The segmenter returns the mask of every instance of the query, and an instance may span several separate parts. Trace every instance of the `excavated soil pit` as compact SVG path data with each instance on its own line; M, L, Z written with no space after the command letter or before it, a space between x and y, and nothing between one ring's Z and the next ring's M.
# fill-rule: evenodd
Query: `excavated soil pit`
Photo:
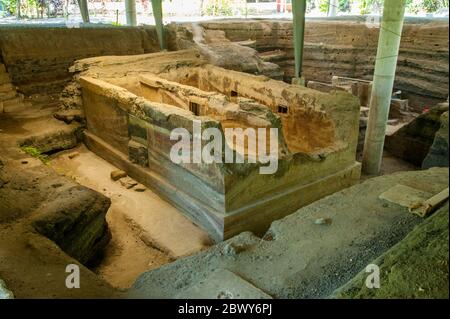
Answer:
M114 287L127 289L142 272L156 268L180 258L197 252L210 246L212 242L206 233L187 219L175 208L148 189L142 192L131 189L127 189L118 181L113 181L110 177L110 172L118 169L88 150L82 145L74 149L62 152L52 156L51 165L56 171L72 178L79 183L103 194L111 199L111 205L106 216L112 238L105 251L102 260L92 270Z
M51 96L42 95L31 97L8 108L0 117L0 146L3 163L0 159L0 173L22 181L15 191L5 187L0 195L2 216L16 216L20 210L16 207L26 206L27 202L46 205L50 203L51 199L45 199L45 194L64 188L65 181L70 183L72 179L84 186L103 194L112 201L106 216L106 220L112 236L102 255L93 262L86 263L100 278L115 288L128 288L140 273L160 266L173 261L181 257L193 254L209 246L211 241L207 234L187 219L176 209L149 190L139 192L123 187L120 182L111 180L110 173L117 168L97 156L82 145L77 145L78 141L75 135L79 130L79 124L75 121L69 124L56 120L53 115L57 111L58 101ZM9 271L1 268L4 278L18 296L42 297L48 292L44 288L26 291L15 283L21 281L7 275ZM48 191L40 184L34 185L32 179L25 171L37 166L51 178L59 178ZM65 276L65 266L55 265L49 273ZM18 248L15 255L25 266L27 253ZM35 154L25 154L20 150L19 145L27 145ZM30 200L26 194L28 188L40 195ZM32 210L27 207L22 209L29 214L39 213L43 209ZM18 166L8 165L8 169L1 167L8 161L16 161ZM55 293L64 296L63 287L58 286ZM80 211L84 203L73 203ZM69 249L65 258L78 257L71 254ZM17 199L3 198L4 193ZM43 241L47 240L43 234L37 234ZM60 246L58 254L63 254L64 247ZM37 157L44 161L45 165L32 156ZM17 173L7 170L20 169ZM24 158L17 160L18 154ZM84 231L93 231L93 227ZM63 282L56 281L55 286ZM79 238L82 233L76 233ZM49 238L58 244L56 240Z
M360 174L360 165L355 159L359 106L356 98L344 92L325 93L267 78L229 70L207 64L194 49L134 56L93 58L77 61L72 70L82 70L73 80L81 89L82 107L86 115L87 129L84 133L84 141L90 150L126 172L134 179L150 188L207 231L216 242L226 239L247 230L262 236L273 220L281 218L318 199L357 182ZM172 159L171 152L176 141L170 137L176 128L192 133L197 123L201 123L201 130L214 127L225 140L220 147L221 154L232 153L233 160L222 159L211 163L193 161L180 163ZM252 156L255 150L227 137L227 129L257 129L258 154L264 145L266 154L270 156L270 164ZM274 138L260 139L260 131L272 133L274 129L278 134ZM260 170L269 166L276 167L266 174ZM237 156L244 157L244 161L238 161Z

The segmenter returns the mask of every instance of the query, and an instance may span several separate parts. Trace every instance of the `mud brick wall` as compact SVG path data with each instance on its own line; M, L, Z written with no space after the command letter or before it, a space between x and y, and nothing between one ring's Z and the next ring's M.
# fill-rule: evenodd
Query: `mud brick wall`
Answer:
M371 80L373 73L379 33L379 28L369 28L364 22L353 18L348 20L307 19L305 33L305 47L303 67L303 73L307 80L312 80L330 83L332 75L361 78ZM447 99L448 94L449 74L448 58L449 46L448 38L449 34L448 20L412 19L407 19L403 30L395 84L395 88L401 90L410 100L410 104L418 109L426 105L432 105ZM255 47L260 53L278 50L285 54L278 54L270 62L277 63L285 72L285 81L290 82L294 70L293 41L292 22L287 20L226 20L200 23L205 30L224 30L227 38L234 41L256 40Z
M93 56L139 54L160 51L154 27L101 27L77 28L55 27L0 27L0 56L15 85L19 86L20 91L29 94L39 92L59 92L70 77L68 69L74 60ZM333 75L361 78L371 80L374 66L379 32L379 28L369 28L365 23L353 18L341 19L336 20L318 19L308 19L306 23L304 66L304 75L306 79L330 83ZM402 91L416 110L444 101L448 98L449 70L448 64L449 50L448 43L449 29L448 20L424 19L407 19L403 31L395 84L395 88ZM231 20L227 19L198 23L206 30L222 30L230 41L255 40L255 49L262 53L279 50L282 54L275 54L268 61L278 64L284 71L284 80L289 83L293 75L294 66L292 22L288 20ZM169 44L177 37L179 41L191 42L193 37L179 38L187 35L178 28L175 33L169 26L167 34Z
M119 27L99 27L77 28L55 27L0 27L0 54L11 77L13 83L18 86L20 91L26 94L43 93L53 93L60 92L72 75L67 71L75 60L89 57L105 55L125 55L155 52L159 50L156 34L154 27L137 28Z

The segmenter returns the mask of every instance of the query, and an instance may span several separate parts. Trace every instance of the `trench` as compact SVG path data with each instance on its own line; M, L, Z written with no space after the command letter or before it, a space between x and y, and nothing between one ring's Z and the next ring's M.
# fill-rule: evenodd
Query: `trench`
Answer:
M50 164L58 172L70 177L80 184L99 192L111 199L111 205L107 213L106 218L112 237L98 262L90 269L115 288L124 289L129 288L140 274L146 271L160 267L179 258L191 255L209 247L213 243L206 232L190 221L174 207L154 193L149 188L142 192L123 187L119 181L113 181L110 177L110 172L118 169L111 164L94 154L82 144L75 148L51 155Z
M2 118L0 134L2 146L9 146L16 150L24 143L33 151L39 151L39 154L29 154L26 162L30 162L30 158L36 157L46 164L49 169L73 180L108 197L111 201L111 205L105 217L111 234L111 239L98 258L87 265L95 274L113 287L121 290L129 288L140 274L146 271L160 267L182 257L191 255L211 246L212 242L207 233L189 220L174 207L147 188L143 192L127 189L118 181L113 181L110 177L110 172L118 169L93 153L72 135L79 130L70 130L66 128L77 125L74 121L69 125L52 117L59 104L53 96L40 95L27 98L25 103L16 106ZM40 165L38 160L34 160L36 165Z

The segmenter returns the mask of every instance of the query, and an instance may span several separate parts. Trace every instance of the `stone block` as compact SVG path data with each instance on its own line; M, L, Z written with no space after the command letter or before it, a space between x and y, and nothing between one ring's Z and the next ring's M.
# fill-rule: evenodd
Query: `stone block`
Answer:
M125 171L121 170L115 170L111 172L110 176L112 180L116 181L127 176L127 173Z

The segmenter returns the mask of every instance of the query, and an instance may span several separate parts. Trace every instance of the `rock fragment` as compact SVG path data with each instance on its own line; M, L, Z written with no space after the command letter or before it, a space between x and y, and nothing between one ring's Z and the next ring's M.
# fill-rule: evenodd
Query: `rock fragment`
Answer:
M78 152L73 152L69 154L68 153L68 158L71 159L72 159L80 155Z
M332 221L332 219L330 218L319 218L315 220L314 224L319 225L331 225Z
M145 186L141 184L137 184L134 188L134 191L139 192L143 192L147 189L146 188Z
M127 177L126 171L125 173L123 170L115 170L111 172L110 176L112 180L116 181L122 178Z
M124 177L119 180L122 186L123 186L128 189L130 189L137 185L138 183L134 180L129 177Z

